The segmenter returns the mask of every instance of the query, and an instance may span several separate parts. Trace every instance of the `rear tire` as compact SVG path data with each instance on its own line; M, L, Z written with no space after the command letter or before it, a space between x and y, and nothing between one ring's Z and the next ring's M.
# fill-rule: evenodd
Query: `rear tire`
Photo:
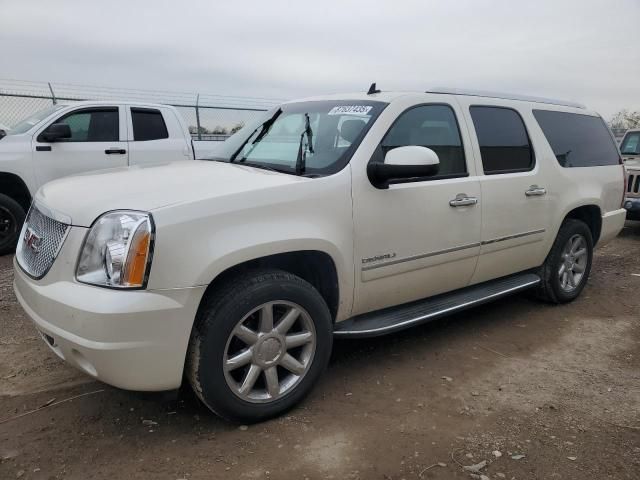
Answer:
M26 213L20 204L10 197L0 193L0 255L13 253L17 244L19 235L24 222Z
M300 402L310 391L327 366L330 358L333 336L331 315L325 301L314 287L299 277L280 270L260 270L237 277L204 299L196 319L190 342L185 373L199 399L214 412L228 420L251 423L268 419L281 414Z
M576 219L568 218L562 224L555 241L544 263L537 271L541 278L541 283L535 295L540 299L552 303L558 304L571 302L579 296L587 282L591 268L593 255L593 241L591 231L585 223Z

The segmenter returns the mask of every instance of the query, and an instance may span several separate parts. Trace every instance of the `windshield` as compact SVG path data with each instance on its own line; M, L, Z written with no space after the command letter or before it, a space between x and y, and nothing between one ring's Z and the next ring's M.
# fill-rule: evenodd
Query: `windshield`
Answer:
M628 132L624 138L621 144L620 150L623 155L640 155L640 132Z
M65 105L56 105L40 111L23 120L8 130L7 133L9 135L22 134L27 132L34 126L39 123L53 113L65 107Z
M260 118L244 127L237 133L227 140L215 159L269 168L288 173L314 175L327 175L338 171L343 168L374 121L387 104L382 102L357 100L351 101L317 101L286 104L270 111Z

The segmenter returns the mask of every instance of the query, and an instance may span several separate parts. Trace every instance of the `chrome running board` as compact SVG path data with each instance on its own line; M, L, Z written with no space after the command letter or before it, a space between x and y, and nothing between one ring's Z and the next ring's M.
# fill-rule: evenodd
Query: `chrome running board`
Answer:
M541 280L538 275L531 273L521 273L507 277L464 288L456 291L409 303L357 316L336 324L334 328L334 336L341 338L356 338L373 337L395 332L420 324L466 309L483 304L520 291L531 288L539 284Z

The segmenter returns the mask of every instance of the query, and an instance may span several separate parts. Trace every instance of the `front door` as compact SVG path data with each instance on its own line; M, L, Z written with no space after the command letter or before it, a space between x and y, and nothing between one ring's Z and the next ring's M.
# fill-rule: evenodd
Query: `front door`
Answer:
M472 159L468 155L468 132L458 126L460 115L457 105L439 102L431 104L396 106L402 109L376 149L372 160L381 161L389 150L400 146L415 145L428 147L438 154L440 164L438 174L426 180L391 184L388 189L375 189L362 172L354 172L353 185L356 289L353 315L360 314L387 306L399 304L463 287L468 284L474 271L479 253L481 221L481 194L479 182L475 175ZM434 101L441 99L434 95Z
M123 109L116 106L101 106L99 107L85 107L68 113L53 121L35 135L32 144L35 172L39 186L54 179L88 171L127 166L128 158L126 135L126 121ZM69 125L72 134L71 138L53 142L46 142L42 137L42 133L52 123L64 123Z

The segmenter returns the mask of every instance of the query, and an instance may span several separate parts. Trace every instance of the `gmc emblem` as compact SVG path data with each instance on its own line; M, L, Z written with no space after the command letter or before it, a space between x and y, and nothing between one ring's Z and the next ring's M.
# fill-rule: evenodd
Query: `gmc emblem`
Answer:
M23 242L26 247L30 248L33 252L37 254L41 245L42 241L42 237L40 237L31 227L27 227L23 238Z

